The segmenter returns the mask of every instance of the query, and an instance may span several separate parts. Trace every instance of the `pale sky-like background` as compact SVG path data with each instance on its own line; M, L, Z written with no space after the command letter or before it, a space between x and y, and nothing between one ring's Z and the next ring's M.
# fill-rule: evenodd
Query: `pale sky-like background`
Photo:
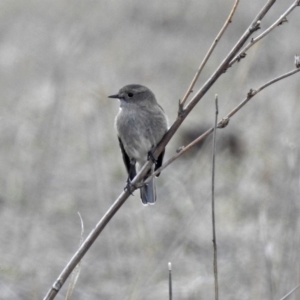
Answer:
M126 174L114 129L114 118L118 111L118 101L106 98L128 83L144 84L152 90L168 115L170 124L176 119L178 106L203 57L226 19L233 2L223 0L155 1L29 0L1 0L0 6L0 299L42 299L68 261L78 248L81 230L78 211L83 218L86 237L121 192L125 184ZM262 91L234 117L226 129L218 131L218 144L216 174L216 211L219 266L220 299L279 299L299 283L300 267L299 245L300 143L300 73ZM157 181L158 200L154 207L145 207L141 204L138 191L127 201L83 259L80 276L72 299L92 300L97 299L168 299L168 261L173 263L174 299L214 299L213 283L211 219L211 137L202 146L187 154L164 171ZM294 68L294 54L300 54L300 6L288 18L288 22L278 28L249 50L245 59L228 70L211 89L187 119L166 149L166 158L172 157L178 147L186 144L214 123L214 94L219 94L220 117L224 116L243 99L251 88L255 89L267 81ZM199 89L234 45L266 1L241 1L233 20L203 72L195 88ZM263 21L258 35L278 18L294 1L277 1ZM68 282L56 298L64 300ZM288 299L299 299L300 295L296 293Z

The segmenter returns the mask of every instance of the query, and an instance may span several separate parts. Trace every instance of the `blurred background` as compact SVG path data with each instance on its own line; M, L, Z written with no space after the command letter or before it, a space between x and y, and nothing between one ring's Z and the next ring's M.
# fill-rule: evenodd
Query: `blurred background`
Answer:
M234 1L213 0L171 1L155 1L32 0L28 1L2 0L0 4L0 155L0 299L42 299L78 247L81 229L78 211L83 218L86 237L123 189L127 177L114 128L114 118L118 111L119 101L106 98L128 83L144 84L153 91L172 123L177 117L178 100L182 98L202 59L228 15ZM299 235L299 189L300 73L269 87L250 101L231 121L226 129L218 131L216 178L216 216L219 265L219 286L221 299L279 299L299 283L300 268ZM201 145L175 162L163 172L157 181L158 200L155 206L145 207L141 204L138 190L122 207L84 258L73 299L168 299L168 261L173 263L174 299L212 299L214 294L211 212L211 137ZM300 29L299 7L288 18L288 22L279 27L249 51L246 59L230 68L211 89L186 120L166 150L166 158L170 158L180 146L185 145L214 123L214 94L219 94L220 117L224 116L245 97L250 88L255 89L265 82L294 68L294 55L300 52L299 27ZM203 72L195 89L205 82L242 34L266 1L242 1L230 26ZM293 1L278 1L262 22L260 33L278 18ZM68 282L56 298L64 299ZM299 291L288 299L300 299Z

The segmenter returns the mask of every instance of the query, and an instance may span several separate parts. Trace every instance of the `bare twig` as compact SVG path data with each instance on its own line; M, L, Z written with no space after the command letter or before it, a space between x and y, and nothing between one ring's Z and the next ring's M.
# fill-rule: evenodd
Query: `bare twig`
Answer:
M185 104L190 94L191 94L195 84L199 77L203 69L212 53L228 26L232 21L232 18L236 10L240 0L236 0L229 15L220 31L213 42L204 58L199 67L189 87L180 104L180 110L181 112L184 107L184 103Z
M235 108L224 118L229 119L236 113L236 112L240 110L240 108L244 106L252 97L256 95L264 89L274 83L290 76L300 71L300 68L297 68L284 74L277 77L267 82L256 90L250 89L250 91L248 93L246 98Z
M196 139L186 146L183 146L178 149L176 154L174 155L167 161L158 169L154 172L153 171L152 175L147 178L144 183L146 184L147 183L151 180L151 178L155 176L167 167L173 162L177 159L182 155L188 151L197 144L202 141L213 132L213 130L215 129L211 128L201 135Z
M238 55L236 55L230 63L229 66L231 66L237 61L239 61L246 56L246 53L252 46L263 38L279 25L283 24L284 21L286 21L286 17L298 6L299 6L300 1L298 0L296 0L277 20L263 32L255 38L251 39L251 41L240 51Z
M295 287L283 297L279 300L285 300L286 299L300 287L300 284Z
M172 300L172 266L171 262L168 263L169 275L169 300Z
M216 109L215 114L215 121L213 135L213 148L212 169L212 222L213 248L214 252L213 259L214 281L215 287L215 300L219 300L218 285L218 274L217 253L217 247L216 236L215 215L215 164L216 142L216 138L218 114L218 95L216 95L215 100Z

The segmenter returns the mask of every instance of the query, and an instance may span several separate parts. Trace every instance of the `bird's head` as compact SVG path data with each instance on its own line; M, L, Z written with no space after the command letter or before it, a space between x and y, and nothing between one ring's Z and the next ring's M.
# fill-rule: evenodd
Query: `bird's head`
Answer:
M154 95L151 90L144 86L136 84L125 85L118 93L118 94L107 96L110 98L115 98L120 100L121 102L121 107L123 102L124 105L129 104L134 104L142 106L146 106L152 104L156 104L156 100Z

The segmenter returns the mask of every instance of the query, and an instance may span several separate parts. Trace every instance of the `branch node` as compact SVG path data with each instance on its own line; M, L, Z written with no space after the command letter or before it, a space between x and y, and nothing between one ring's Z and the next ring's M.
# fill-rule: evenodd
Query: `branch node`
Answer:
M252 89L250 89L247 95L248 100L249 99L255 95L256 91Z
M180 146L176 151L176 153L180 153L185 147L186 146Z
M217 124L217 128L225 128L229 123L230 119L229 117L226 117L222 118L222 120Z
M228 68L232 67L228 65L225 67L224 68L224 69L222 73L225 74L223 73L227 73L225 72L229 69Z
M61 288L63 284L63 282L61 278L59 278L59 279L55 281L52 287L54 290L59 291L60 291Z
M182 117L184 112L183 102L182 104L180 99L179 98L178 109L178 117Z
M250 33L252 33L260 29L260 27L261 21L259 20L254 24L253 25L251 28L249 28Z
M300 56L299 55L295 55L294 60L295 65L297 69L300 68ZM300 0L299 1L300 3Z
M278 24L279 27L281 25L288 22L288 19L286 17L282 18L282 19Z
M240 62L241 59L245 58L247 54L244 52L243 52L240 54L239 55L237 58L237 62Z

